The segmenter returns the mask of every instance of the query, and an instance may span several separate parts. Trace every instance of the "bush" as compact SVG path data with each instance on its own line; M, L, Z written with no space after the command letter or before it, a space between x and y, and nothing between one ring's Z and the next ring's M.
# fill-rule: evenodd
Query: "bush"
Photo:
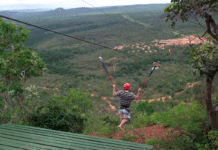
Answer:
M152 138L150 139L146 139L146 140L145 144L148 145L155 145L159 143L159 140L157 139Z
M167 139L162 139L156 142L155 144L159 146L158 147L159 149L163 148L168 149L184 149L201 150L216 150L218 146L218 132L213 130L211 130L207 135L208 137L203 140L196 142L196 136L193 134L189 134L183 131L181 132L176 136L172 136L170 132L167 136Z
M142 101L138 102L136 109L136 110L140 111L144 113L146 111L148 115L151 115L155 110L153 105L149 103L147 102L149 101Z
M207 133L211 125L207 126L208 117L206 112L202 105L198 102L194 102L188 106L184 104L180 104L176 106L172 109L168 111L160 113L161 112L156 112L152 115L150 117L152 122L166 126L174 127L175 129L180 131L179 135L177 136L173 136L169 135L167 140L162 139L160 143L158 143L159 147L159 148L176 149L196 149L215 150L216 147L217 149L218 143L218 132L214 131L213 130L208 133Z
M29 117L29 123L34 126L44 128L56 130L65 131L67 132L82 133L84 129L84 121L87 120L79 115L70 113L60 106L46 106L40 108L31 115ZM44 107L44 112L42 112L42 110Z
M81 116L81 114L88 115L89 111L93 106L93 103L90 101L89 96L90 94L83 93L83 91L79 90L71 89L67 92L66 96L60 96L54 95L54 97L47 102L44 106L42 106L33 112L33 114L29 116L29 123L34 126L51 129L65 131L69 131L78 133L82 133L84 129L85 125L85 122L86 118Z
M85 121L85 125L84 134L87 134L97 131L105 126L103 121L101 120L103 119L95 115L91 114L87 119L87 121Z
M128 123L130 124L134 127L133 128L141 128L147 126L151 123L150 117L146 112L144 113L140 112L135 109L132 109L131 118L130 122ZM132 128L132 127L128 128L128 126L125 127L131 130Z
M58 96L55 94L53 99L49 100L49 104L52 105L57 105L61 106L70 112L76 114L81 114L89 112L89 110L93 108L93 102L90 101L90 95L89 93L85 93L81 90L69 89L67 92L66 96Z
M119 121L120 122L118 117L114 116L104 115L106 116L102 117L102 125L103 125L102 127L98 129L98 133L103 134L107 134L107 135L113 132L116 132L118 130L117 126L119 125Z
M184 134L180 134L176 136L172 136L171 132L169 132L166 138L167 139L162 139L158 141L156 142L158 143L154 143L158 146L158 149L164 149L169 150L173 149L178 150L197 150L194 145L193 139L194 140L193 136L188 135L183 133Z
M0 108L3 108L4 106L4 100L1 96L0 98Z
M133 135L132 136L130 133L129 133L125 135L124 133L123 136L122 135L121 140L135 142L136 140L134 139L138 137Z
M155 113L151 116L151 120L155 123L163 123L164 126L170 126L175 128L179 128L184 130L188 132L189 133L201 133L203 129L203 125L207 120L207 116L206 112L199 103L195 102L193 102L193 104L188 106L184 104L179 104L176 106L174 106L172 110L166 112L160 113Z
M174 107L175 106L179 104L179 102L174 100L175 99L170 99L166 97L165 100L166 102L163 103L160 99L160 101L154 101L150 103L150 104L154 106L155 112L164 112L168 111Z

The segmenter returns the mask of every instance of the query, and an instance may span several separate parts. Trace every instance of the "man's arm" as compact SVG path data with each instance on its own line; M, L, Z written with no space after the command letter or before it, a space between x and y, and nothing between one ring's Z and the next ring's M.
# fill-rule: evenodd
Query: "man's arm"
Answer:
M135 100L138 100L139 99L139 95L141 90L141 88L139 88L136 96Z
M113 96L117 96L115 90L115 84L113 84Z

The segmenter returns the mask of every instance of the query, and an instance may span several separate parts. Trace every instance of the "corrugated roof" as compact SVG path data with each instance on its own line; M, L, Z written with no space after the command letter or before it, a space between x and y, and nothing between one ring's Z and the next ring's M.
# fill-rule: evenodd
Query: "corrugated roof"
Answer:
M112 139L108 139L99 137L95 137L86 135L79 134L67 132L53 130L36 127L29 126L23 125L18 125L9 123L0 125L0 149L7 150L31 149L32 150L45 150L49 149L54 150L70 150L68 149L77 150L105 150L109 149L118 150L150 150L154 147L150 145L141 144L130 142Z

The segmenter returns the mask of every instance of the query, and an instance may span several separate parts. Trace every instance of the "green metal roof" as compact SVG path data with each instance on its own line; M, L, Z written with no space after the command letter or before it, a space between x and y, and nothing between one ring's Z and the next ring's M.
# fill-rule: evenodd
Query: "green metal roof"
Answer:
M150 150L154 147L152 145L148 145L118 140L113 139L109 139L79 134L67 132L53 130L36 127L29 126L23 125L18 125L9 123L7 124L0 124L0 150L18 150L22 149L41 150L49 150L47 149L56 150L70 150L68 149L77 150L105 150L109 149L118 150Z

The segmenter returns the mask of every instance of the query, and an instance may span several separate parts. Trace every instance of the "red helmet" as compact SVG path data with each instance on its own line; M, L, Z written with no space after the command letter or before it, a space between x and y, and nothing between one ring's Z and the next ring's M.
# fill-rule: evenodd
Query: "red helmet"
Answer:
M123 89L130 89L130 84L129 83L125 83L123 86Z

